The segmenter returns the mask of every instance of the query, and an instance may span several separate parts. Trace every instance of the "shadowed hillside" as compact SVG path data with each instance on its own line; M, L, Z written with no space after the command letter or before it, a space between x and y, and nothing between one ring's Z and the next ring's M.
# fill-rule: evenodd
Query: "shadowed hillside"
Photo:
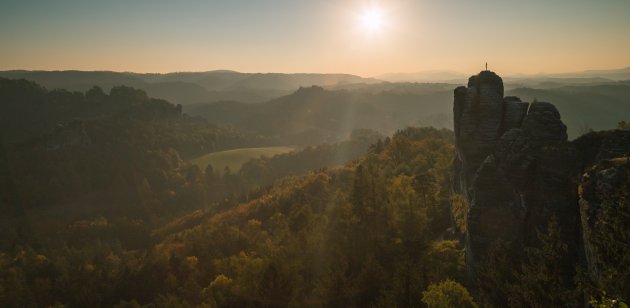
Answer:
M451 111L450 102L451 90L443 90L445 85L399 84L383 84L371 86L367 85L357 86L349 90L326 90L320 87L301 88L292 94L260 104L247 104L235 102L221 102L210 104L202 104L187 106L186 113L201 116L215 123L232 125L236 128L258 132L279 138L287 144L315 144L346 139L354 129L362 128L374 130L384 134L390 134L394 131L409 126L417 126L452 127L452 122L447 115Z
M148 196L175 189L182 184L173 179L181 176L178 169L187 166L180 157L187 158L213 151L242 147L273 144L272 140L261 136L211 124L200 118L192 118L181 113L181 105L176 106L164 100L149 98L143 91L127 87L113 87L108 95L96 86L84 93L61 90L49 91L33 82L0 78L0 120L2 154L0 159L2 190L2 206L20 211L32 207L43 207L69 203L85 197L85 203L111 204L112 208L127 207L127 215L152 216L154 211L161 212L163 208L149 206L145 203ZM177 212L183 209L170 208Z

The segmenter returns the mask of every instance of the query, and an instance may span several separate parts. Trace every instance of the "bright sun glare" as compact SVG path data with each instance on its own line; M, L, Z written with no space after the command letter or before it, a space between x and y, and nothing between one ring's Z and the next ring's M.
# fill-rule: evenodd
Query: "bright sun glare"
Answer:
M377 31L382 29L384 24L383 11L378 8L371 8L364 11L362 17L361 15L361 20L363 27L367 30L371 32Z

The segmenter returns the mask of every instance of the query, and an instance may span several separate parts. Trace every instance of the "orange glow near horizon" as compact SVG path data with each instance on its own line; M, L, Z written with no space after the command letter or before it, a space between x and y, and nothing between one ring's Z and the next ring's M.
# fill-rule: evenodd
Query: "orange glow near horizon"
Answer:
M223 3L185 1L178 5L168 2L138 2L88 3L59 5L43 2L36 8L23 3L0 12L0 70L20 69L37 70L100 70L146 72L202 71L225 69L245 72L322 73L346 73L369 77L390 73L408 73L435 70L446 70L475 74L488 62L489 68L502 74L525 74L571 72L592 69L612 69L630 66L630 42L627 38L630 30L630 1L604 3L582 0L564 0L553 2L534 0L518 4L484 0L464 5L450 1L372 0L355 0L344 2L310 1L306 3L280 0L271 4L242 1Z

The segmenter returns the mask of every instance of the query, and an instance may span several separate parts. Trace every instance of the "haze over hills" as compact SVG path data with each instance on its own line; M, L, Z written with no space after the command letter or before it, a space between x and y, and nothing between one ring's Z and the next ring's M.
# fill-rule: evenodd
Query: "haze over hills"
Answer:
M353 85L347 89L343 87L335 87L328 89L318 87L302 88L289 95L258 104L248 104L229 101L188 105L183 109L187 113L205 118L210 122L233 126L240 129L272 135L292 143L315 143L345 139L354 128L369 128L386 135L409 126L429 126L452 129L453 121L448 115L451 111L452 89L457 85L449 84L386 83L369 85ZM589 129L600 130L614 128L618 122L624 120L624 114L630 114L630 85L618 82L613 82L600 85L568 85L549 88L535 88L523 87L507 88L506 96L518 96L529 101L538 99L553 102L562 113L564 121L568 128L569 138L574 139Z
M504 79L508 87L513 87L516 85L534 85L539 86L547 83L570 84L600 83L605 82L630 80L630 67L620 69L598 70L588 70L575 72L557 73L522 74L518 73L512 74L507 74ZM392 82L408 82L431 83L456 83L461 84L467 81L469 74L459 72L450 70L428 70L410 73L391 73L375 76L376 79Z
M532 101L536 99L551 102L556 106L561 113L563 122L567 125L569 137L573 138L577 137L589 129L597 130L612 129L620 121L624 120L630 112L630 85L620 84L589 85L581 86L568 86L544 89L523 88L519 88L506 91L506 94L520 97L525 100Z
M431 71L415 74L391 74L378 77L393 80L426 80L432 83L391 82L345 74L320 74L242 73L225 70L204 72L180 72L164 74L149 74L110 72L58 71L2 71L0 76L33 80L50 89L61 88L77 91L84 91L96 85L106 90L119 85L125 85L145 90L149 95L185 105L184 112L202 116L214 123L232 125L241 129L257 131L262 129L271 134L282 134L288 141L304 143L344 140L354 128L370 128L387 135L408 125L426 125L449 128L453 127L449 117L452 88L466 82L462 74L452 71ZM530 100L545 98L555 103L564 116L570 138L575 138L586 129L609 129L624 118L619 115L630 111L630 68L614 70L594 70L570 73L540 75L516 75L504 78L507 95L516 95ZM293 93L301 87L307 88L316 85L324 89L323 96L315 98L307 95L308 91L297 91L305 95ZM444 83L435 82L456 77L460 79ZM249 106L255 102L262 106Z
M592 85L613 84L618 84L630 81L630 67L622 69L606 70L592 70L568 73L542 74L528 75L522 74L508 75L505 79L507 89L508 88L524 87L549 88L564 86Z
M438 82L457 83L463 83L468 77L466 74L454 71L446 70L430 70L428 71L424 71L412 73L391 73L379 75L375 77L375 78L392 82L407 82L434 83Z
M293 74L271 73L242 73L224 70L204 72L180 72L164 74L148 74L102 71L36 71L14 70L14 71L0 71L0 77L16 79L22 78L36 82L50 89L61 88L73 91L85 91L96 85L107 91L112 87L124 85L144 90L151 96L166 99L177 104L186 104L211 101L230 100L252 103L267 100L288 94L301 86L309 86L313 85L330 86L359 83L376 83L381 81L347 74Z
M349 89L388 82L397 83L433 83L464 84L467 79L466 74L447 70L436 70L413 73L396 73L379 75L374 78L368 78L347 74L318 74L298 73L294 74L274 73L243 73L227 70L219 70L204 72L177 72L161 74L101 71L37 71L14 70L10 71L0 71L0 77L17 79L22 78L34 81L50 89L61 88L73 91L85 91L96 85L107 91L114 86L126 85L145 90L150 96L166 99L177 104L186 104L218 101L261 102L289 94L301 87L318 86L335 89ZM630 68L610 70L593 70L571 73L541 74L531 75L517 74L505 77L506 89L512 89L521 87L550 88L571 85L598 85L630 80Z
M595 70L588 70L572 72L560 73L543 73L530 75L522 74L516 74L512 76L508 76L508 80L510 78L526 77L531 78L539 77L560 78L603 78L613 80L630 80L630 67L626 67L619 69L611 69L605 70L601 69Z
M371 129L386 135L408 126L432 126L440 128L452 128L452 122L449 118L451 90L444 90L449 85L395 84L381 84L358 87L351 90L328 90L317 86L301 88L289 95L258 104L247 104L236 102L222 102L190 105L184 110L189 114L203 117L211 122L224 125L230 125L243 130L258 132L278 138L290 144L317 144L323 142L334 142L346 139L354 129Z

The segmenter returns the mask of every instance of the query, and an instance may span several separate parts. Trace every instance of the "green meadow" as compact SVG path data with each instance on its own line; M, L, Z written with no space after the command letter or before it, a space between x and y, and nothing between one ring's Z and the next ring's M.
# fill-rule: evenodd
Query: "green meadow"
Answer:
M276 146L274 147L242 148L210 153L191 160L192 163L198 166L202 169L206 169L207 165L212 165L215 170L223 170L227 165L233 172L239 170L244 163L253 158L257 158L261 156L271 157L278 154L288 153L294 150L296 148L284 146Z

